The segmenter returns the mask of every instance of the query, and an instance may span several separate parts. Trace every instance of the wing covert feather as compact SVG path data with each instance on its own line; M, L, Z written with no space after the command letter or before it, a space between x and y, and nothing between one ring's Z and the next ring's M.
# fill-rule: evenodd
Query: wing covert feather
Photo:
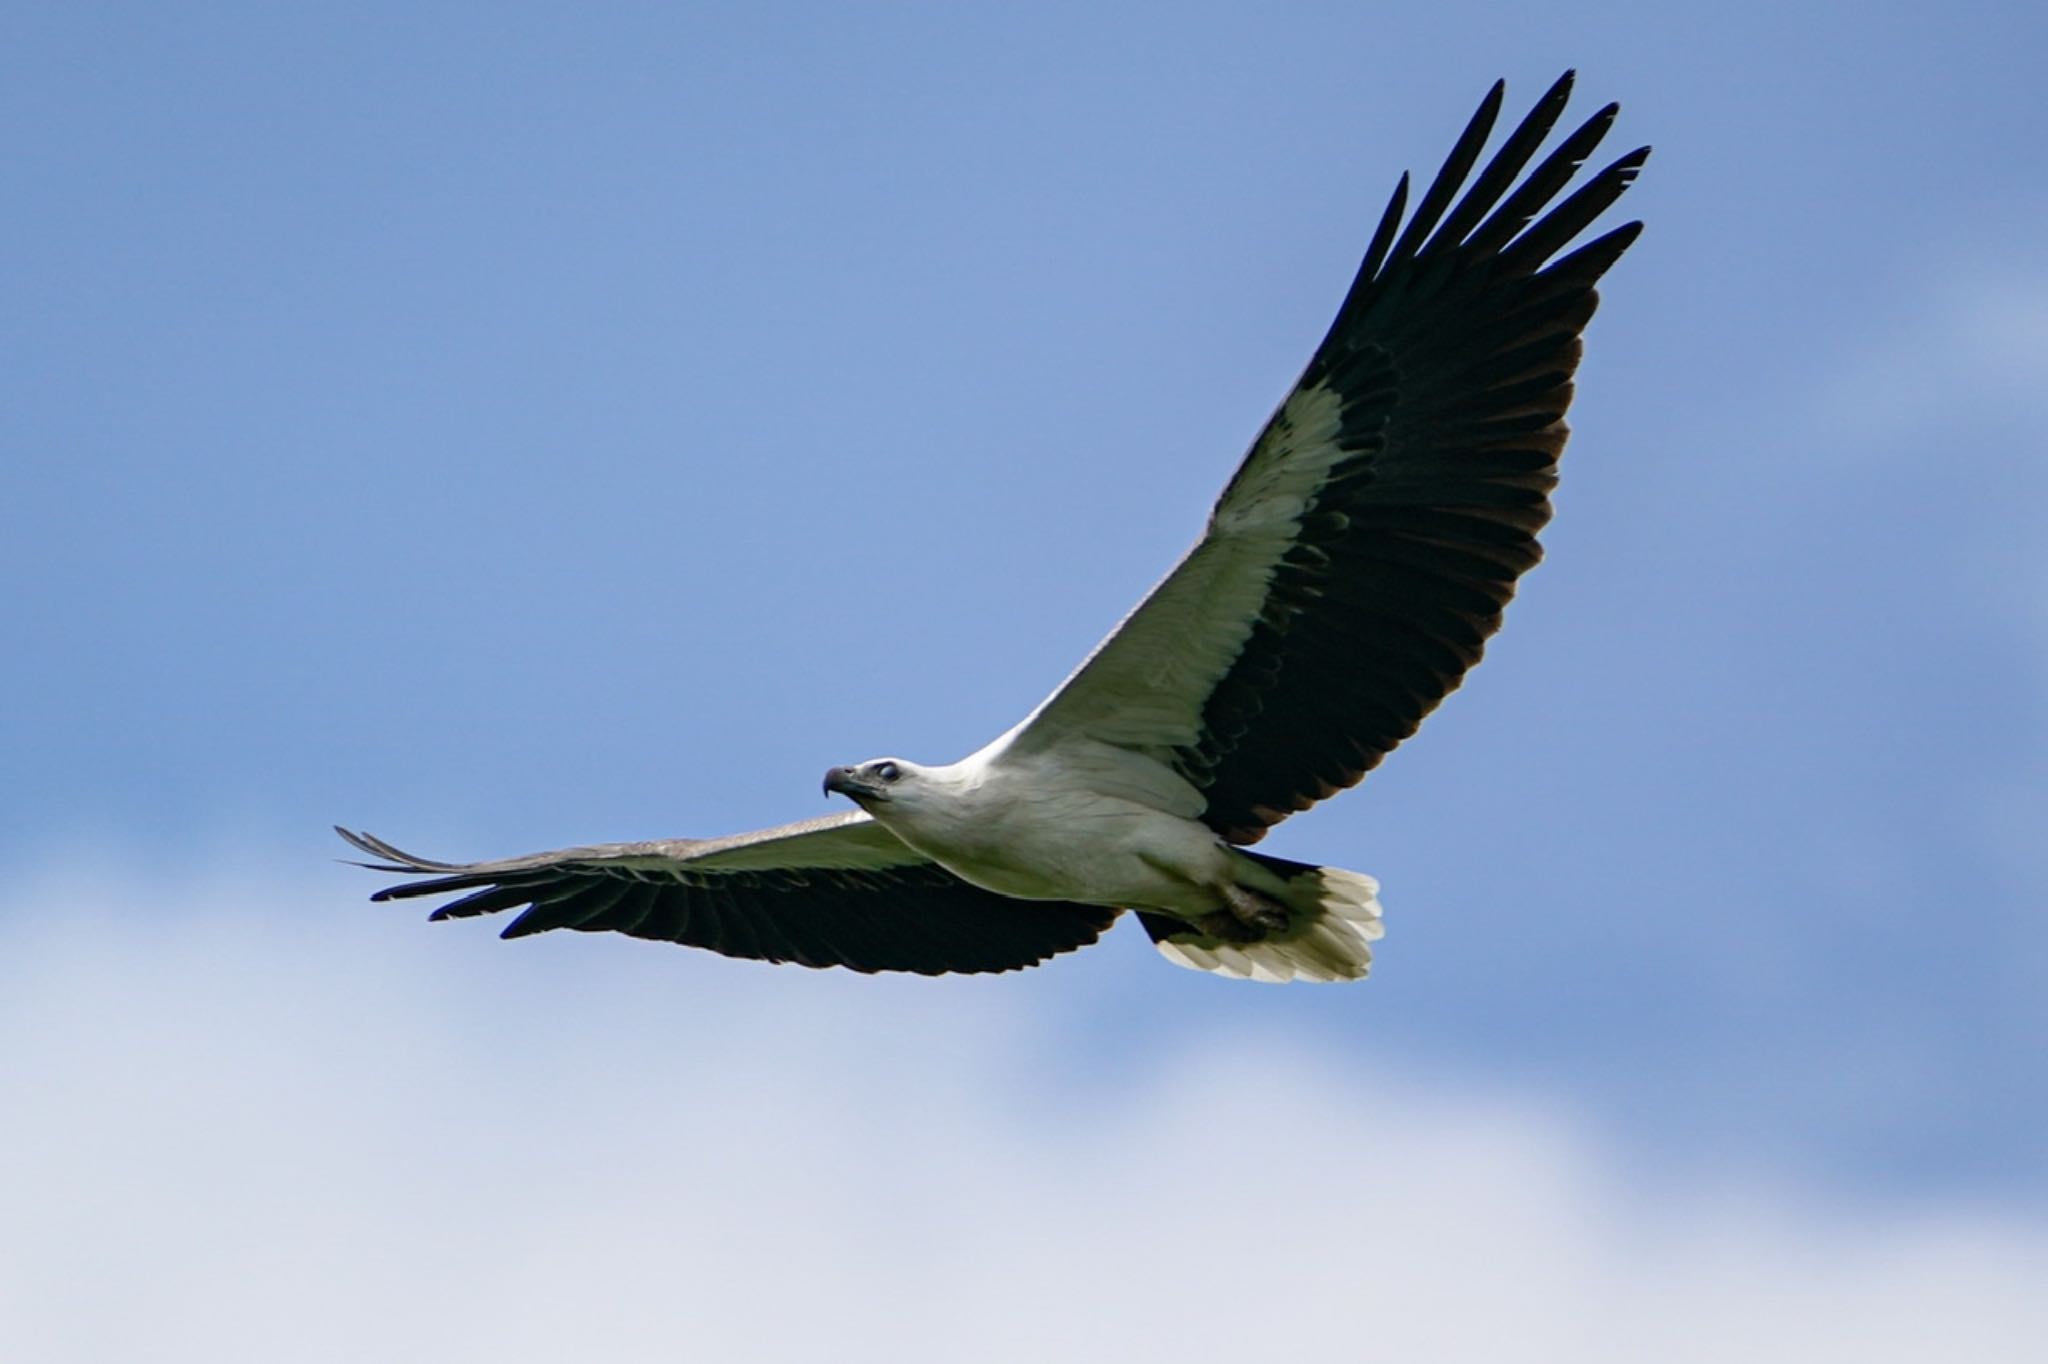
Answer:
M1477 662L1522 574L1541 558L1536 533L1547 523L1583 329L1597 306L1596 282L1641 230L1631 222L1557 258L1633 181L1649 149L1629 152L1553 203L1612 125L1618 106L1602 107L1531 170L1527 169L1569 100L1569 72L1538 101L1458 198L1500 111L1502 85L1491 90L1397 240L1408 184L1404 175L1328 334L1225 488L1198 543L1062 686L1002 742L1029 752L1090 740L1153 757L1204 794L1203 820L1232 843L1254 843L1270 825L1357 781L1410 733Z
M856 811L726 838L594 845L481 863L447 863L416 857L370 835L336 829L351 845L383 861L363 864L375 870L430 878L389 886L370 897L378 901L467 892L432 912L431 919L461 918L527 907L502 933L508 939L556 929L607 931L707 948L731 956L861 971L986 972L1020 969L1093 942L1110 926L1118 910L1066 902L1016 900L973 887L914 851L865 814Z

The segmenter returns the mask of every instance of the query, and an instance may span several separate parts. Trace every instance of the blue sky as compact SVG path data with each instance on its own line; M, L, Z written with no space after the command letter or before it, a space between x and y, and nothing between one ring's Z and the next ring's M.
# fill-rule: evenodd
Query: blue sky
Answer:
M228 1179L248 1132L351 1150L335 1129L472 1150L520 1126L710 1138L662 1100L682 1085L802 1169L897 1169L909 1104L950 1134L956 1193L1009 1210L1024 1264L1060 1243L1014 1191L1079 1200L1073 1167L1202 1176L1205 1131L1328 1153L1384 1135L1429 1172L1379 1162L1327 1199L1374 1222L1376 1181L1460 1197L1524 1166L1586 1248L1579 1292L1642 1287L1620 1245L1647 1237L1710 1278L1721 1247L1801 1264L1888 1227L1925 1285L1955 1266L1913 1229L1969 1223L1975 1318L1997 1332L2000 1276L2048 1257L2048 853L2048 614L2035 554L2048 388L2048 186L2037 79L2048 23L2022 5L1512 6L450 6L12 6L0 15L0 374L0 633L11 645L0 704L0 1019L18 1040L11 1085L64 1087L24 1129L0 1207L65 1246L62 1188L150 1189L138 1262L174 1258L192 1222L166 1193ZM822 767L887 751L943 762L974 748L1029 709L1170 563L1326 324L1396 174L1432 170L1494 76L1520 109L1567 65L1581 70L1579 108L1623 102L1615 148L1658 148L1625 207L1649 221L1593 324L1549 554L1468 686L1360 790L1287 824L1269 848L1379 875L1390 924L1371 983L1344 989L1238 987L1169 968L1134 934L1025 976L973 982L849 980L564 934L513 944L360 902L376 881L336 864L335 821L449 857L752 827L817 813ZM682 1232L631 1213L632 1194L498 1153L434 1215L540 1200L498 1233L528 1253L571 1226L607 1245ZM250 1209L314 1197L393 1208L381 1223L313 1215L320 1247L415 1235L397 1157L241 1187ZM790 1185L743 1173L722 1229L810 1227ZM1815 1304L1920 1298L1852 1262ZM1588 1207L1638 1200L1681 1211L1611 1238ZM404 1058L374 1111L315 1097ZM73 1139L103 1123L161 1138L156 1162ZM47 1342L51 1308L0 1305L0 1335ZM1228 1101L1231 1067L1288 1122L1267 1130ZM880 1204L965 1234L909 1182ZM869 1252L858 1201L817 1244ZM206 1267L248 1269L232 1217ZM563 1187L625 1210L606 1237ZM153 1104L163 1073L195 1075L190 1104ZM1336 1221L1292 1226L1302 1244L1344 1246ZM1417 1280L1411 1300L1502 1307ZM1704 1189L1761 1212L1723 1228Z

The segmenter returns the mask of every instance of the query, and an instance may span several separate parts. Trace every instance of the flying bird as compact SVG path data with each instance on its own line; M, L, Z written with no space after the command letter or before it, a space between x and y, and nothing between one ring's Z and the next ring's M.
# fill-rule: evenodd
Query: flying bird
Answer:
M1609 103L1536 161L1571 92L1567 71L1468 182L1502 108L1504 84L1496 81L1404 225L1409 179L1402 175L1329 331L1221 494L1197 543L1063 684L1021 722L973 755L939 766L891 756L828 769L822 785L857 809L731 837L595 845L467 865L418 858L369 835L337 830L382 872L425 876L377 891L374 901L467 892L430 917L459 918L524 907L503 937L567 928L679 942L739 957L860 971L993 972L1022 968L1094 942L1128 908L1167 958L1188 967L1260 981L1360 979L1382 930L1377 882L1358 872L1298 863L1249 850L1273 824L1356 783L1423 720L1479 660L1521 575L1537 562L1595 284L1640 233L1632 221L1567 251L1635 179L1649 148L1631 151L1564 193L1618 114Z

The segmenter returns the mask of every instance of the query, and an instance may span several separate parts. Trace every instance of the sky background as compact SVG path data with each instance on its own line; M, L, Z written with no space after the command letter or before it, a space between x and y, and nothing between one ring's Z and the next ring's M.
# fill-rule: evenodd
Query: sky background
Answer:
M1385 1359L2021 1359L2048 1333L2048 607L2036 548L2048 483L2048 181L2039 7L2015 5L712 5L0 6L0 861L0 1355L41 1359L1240 1358L1279 1346ZM570 933L512 943L362 900L379 882L336 861L338 821L438 857L736 830L822 813L821 769L885 752L950 761L1021 717L1172 561L1327 323L1398 172L1431 173L1493 77L1513 118L1566 66L1582 72L1576 111L1623 102L1609 151L1658 149L1623 209L1648 221L1592 324L1550 550L1473 679L1364 787L1276 830L1267 850L1379 875L1390 928L1365 986L1268 989L1172 969L1133 927L1042 970L981 980L859 979Z

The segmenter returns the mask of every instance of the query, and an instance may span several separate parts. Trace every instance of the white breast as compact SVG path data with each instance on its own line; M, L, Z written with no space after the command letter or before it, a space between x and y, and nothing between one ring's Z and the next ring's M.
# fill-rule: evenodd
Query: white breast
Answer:
M1218 907L1218 888L1230 878L1231 853L1206 826L1180 813L1159 808L1148 796L1184 802L1177 775L1162 793L1158 777L1138 767L1166 770L1142 758L1077 764L1044 755L1028 761L1006 761L994 747L948 768L926 769L933 786L930 798L875 808L875 815L904 841L971 883L1022 899L1055 899L1198 914Z

